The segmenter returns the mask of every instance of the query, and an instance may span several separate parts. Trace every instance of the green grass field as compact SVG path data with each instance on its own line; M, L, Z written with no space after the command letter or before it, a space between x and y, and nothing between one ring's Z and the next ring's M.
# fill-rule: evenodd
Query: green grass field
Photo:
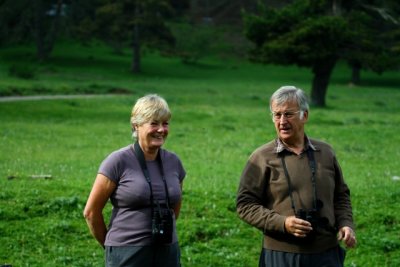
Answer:
M109 152L131 143L129 119L131 108L137 98L147 93L157 93L166 98L173 113L169 139L164 147L178 153L188 173L184 183L184 201L178 224L183 266L205 267L234 266L240 267L257 265L262 238L261 233L240 221L235 212L235 197L240 174L249 155L255 148L275 137L274 128L268 113L268 99L272 92L282 85L291 84L309 91L312 76L308 70L292 67L260 66L237 60L206 59L197 65L183 65L178 59L164 58L148 53L144 56L142 75L129 74L130 55L116 56L104 48L66 45L57 47L53 57L47 64L34 64L32 53L29 47L2 49L0 53L0 95L100 93L114 93L109 97L27 101L0 102L0 264L8 263L14 266L103 266L103 251L90 235L82 215L84 205L100 163ZM363 84L356 87L348 85L349 70L341 64L335 71L327 96L327 109L311 108L310 121L306 128L308 135L331 143L337 152L347 182L351 190L358 238L358 247L347 252L346 266L400 266L400 214L399 210L400 194L400 146L399 127L400 78L396 71L379 76L366 72L362 73ZM35 73L33 79L22 79L9 75L10 66L25 66ZM32 178L33 175L51 175L52 179Z

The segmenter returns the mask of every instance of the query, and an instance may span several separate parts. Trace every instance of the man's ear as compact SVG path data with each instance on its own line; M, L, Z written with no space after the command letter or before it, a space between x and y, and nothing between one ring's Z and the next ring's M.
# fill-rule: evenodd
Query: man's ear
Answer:
M301 111L300 118L306 122L308 119L308 110L304 111Z

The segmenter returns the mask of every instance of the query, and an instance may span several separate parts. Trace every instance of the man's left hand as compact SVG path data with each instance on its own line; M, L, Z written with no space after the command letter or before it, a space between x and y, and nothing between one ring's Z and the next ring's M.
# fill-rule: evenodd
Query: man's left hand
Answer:
M355 232L350 227L346 226L345 226L340 229L339 230L338 235L338 239L339 241L343 241L346 246L350 248L355 247L356 243L357 243L355 235Z

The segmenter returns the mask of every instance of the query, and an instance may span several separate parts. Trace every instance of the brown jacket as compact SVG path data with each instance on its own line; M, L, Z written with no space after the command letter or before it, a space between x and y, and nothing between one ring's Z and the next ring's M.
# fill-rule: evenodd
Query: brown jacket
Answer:
M325 219L329 226L318 227L316 239L312 240L297 238L285 232L284 223L286 216L295 215L289 195L288 182L283 169L281 158L283 155L286 164L292 189L292 194L296 209L310 210L313 206L313 194L311 178L312 174L307 153L303 152L300 156L285 149L280 149L282 144L277 140L272 141L256 149L250 157L242 173L237 198L237 211L241 219L264 232L264 247L273 250L298 253L316 253L324 251L337 245L336 231L331 231L347 225L354 230L349 189L343 179L342 172L333 150L328 144L314 139L307 139L306 150L312 148L316 164L316 191L317 199L322 200L323 206L319 212L319 217Z

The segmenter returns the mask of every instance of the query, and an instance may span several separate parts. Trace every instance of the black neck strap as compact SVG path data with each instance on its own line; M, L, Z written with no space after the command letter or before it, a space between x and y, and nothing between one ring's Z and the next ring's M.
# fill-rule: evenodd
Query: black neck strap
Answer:
M313 194L313 207L316 211L317 209L317 201L316 182L315 174L316 172L316 163L315 161L313 152L311 148L307 148L307 154L312 175L311 179ZM293 189L291 183L290 178L285 161L285 157L284 153L282 153L281 160L285 175L288 185L288 189L291 202L291 205L294 212L296 215L296 208L292 193Z
M154 199L152 185L149 173L144 155L143 151L138 143L139 142L135 142L133 150L138 160L146 180L148 182L150 189L150 196L151 206L153 209L154 203ZM166 195L166 203L168 209L170 205L170 201L167 183L165 177L164 171L160 150L159 150L157 154L156 160L157 160L160 169L161 175L161 177L164 184ZM156 205L159 205L158 201L157 201Z

